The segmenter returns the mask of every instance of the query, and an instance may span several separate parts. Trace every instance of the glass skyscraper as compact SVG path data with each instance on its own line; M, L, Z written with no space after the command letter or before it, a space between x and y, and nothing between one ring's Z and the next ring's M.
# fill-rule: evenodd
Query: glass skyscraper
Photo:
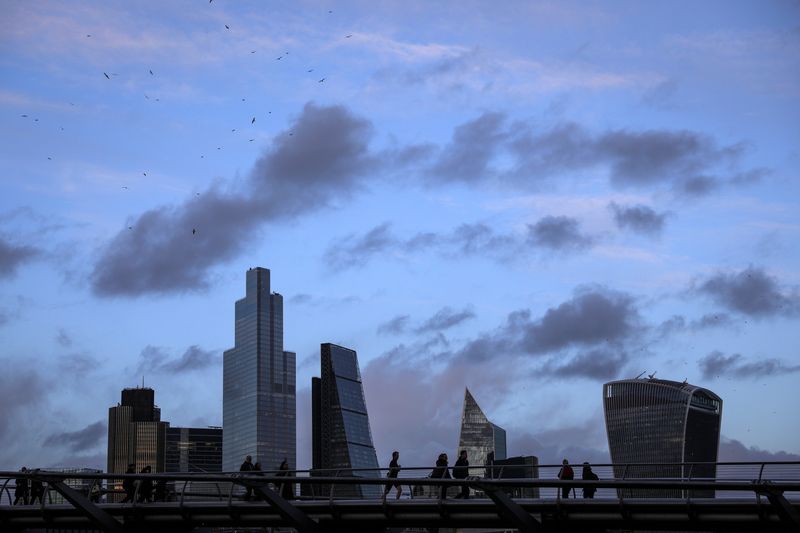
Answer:
M722 400L711 391L691 384L658 379L631 379L606 383L603 388L604 410L609 446L615 477L640 478L670 478L689 477L693 479L712 478L717 474L715 465L664 466L664 463L716 462L719 442L722 411ZM625 490L625 496L642 497L682 497L681 490ZM713 491L697 491L693 496L714 497ZM625 466L630 463L655 463L659 464Z
M237 471L246 455L251 455L254 462L261 462L264 470L276 469L285 458L293 470L296 463L296 426L295 353L283 350L283 298L279 293L270 293L270 270L258 267L246 272L246 296L235 303L235 346L223 353L223 471Z
M166 458L165 462L166 472L222 472L222 451L223 429L210 427L204 428L169 427L166 433Z
M339 471L339 475L350 475L358 477L379 477L377 456L374 448L356 352L334 344L326 343L321 345L321 378L312 378L312 464L314 469L333 469ZM336 486L335 495L362 498L380 497L382 487L377 485L345 486ZM352 469L376 469L364 471L352 471ZM321 475L336 475L335 471Z
M454 457L457 458L461 450L466 450L468 460L470 464L470 475L477 476L483 476L485 472L484 466L488 463L491 452L495 461L506 459L506 433L504 429L490 422L479 406L469 390L465 388L465 394L459 438L459 445Z

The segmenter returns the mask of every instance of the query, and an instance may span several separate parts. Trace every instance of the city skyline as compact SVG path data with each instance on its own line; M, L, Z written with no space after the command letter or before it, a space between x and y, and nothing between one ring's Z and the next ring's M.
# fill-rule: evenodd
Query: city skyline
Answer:
M429 464L456 442L465 386L508 434L508 456L536 454L542 464L559 460L609 462L601 384L645 374L709 388L725 400L719 459L800 458L800 428L786 427L798 404L800 288L798 140L800 117L800 7L791 2L525 2L281 3L259 2L42 2L9 3L0 22L4 84L0 96L0 349L0 393L0 465L106 467L107 407L118 402L119 389L144 382L156 390L173 426L223 426L223 352L232 346L232 303L242 298L242 273L257 265L269 267L284 302L284 345L296 353L297 467L310 467L311 390L321 341L357 349L375 448L382 467L397 448L404 464Z

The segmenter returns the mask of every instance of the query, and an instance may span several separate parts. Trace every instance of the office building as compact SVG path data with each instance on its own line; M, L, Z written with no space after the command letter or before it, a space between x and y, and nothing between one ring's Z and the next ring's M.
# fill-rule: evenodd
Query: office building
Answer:
M506 459L506 433L504 429L490 422L477 403L469 390L465 388L465 394L462 415L458 449L451 463L454 464L461 450L466 450L468 460L470 464L470 476L484 476L485 466L488 462L491 454L495 461Z
M186 472L209 473L222 471L222 448L223 432L222 428L207 427L203 428L169 427L166 434L166 472Z
M350 475L358 477L380 477L376 452L374 448L356 352L334 344L321 344L321 378L312 378L312 466L314 470L323 469L329 471L320 475L331 475L338 471L340 475ZM336 496L360 498L380 497L383 487L376 485L336 486Z
M276 469L285 458L293 470L296 463L296 420L295 353L283 350L283 297L270 291L270 270L263 268L252 268L246 272L246 296L235 303L235 346L223 353L223 471L237 471L247 455L253 456L253 462L261 462L263 470Z
M713 463L717 461L723 401L711 391L691 384L651 378L623 380L606 383L603 388L604 412L609 446L615 477L640 478L669 478L690 477L694 479L715 478L717 468L712 464L668 465L664 463ZM637 497L682 497L681 491L650 489L646 491L625 491L624 495ZM694 496L714 497L713 491L695 491ZM632 466L628 463L652 463Z

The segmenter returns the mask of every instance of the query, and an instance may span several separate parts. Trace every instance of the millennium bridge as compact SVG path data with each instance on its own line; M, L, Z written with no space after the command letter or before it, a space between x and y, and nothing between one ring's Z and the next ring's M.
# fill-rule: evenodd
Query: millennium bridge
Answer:
M464 480L425 477L433 468L404 468L396 482L401 484L403 497L396 499L394 486L385 500L380 497L388 480L377 470L235 472L231 473L95 474L33 470L25 472L0 471L0 531L46 530L51 531L86 530L114 532L159 531L293 529L303 533L343 531L436 531L441 528L462 528L495 531L517 530L527 532L583 531L588 532L652 530L667 531L800 531L800 462L675 463L671 464L592 465L600 480L557 480L558 465L536 465L529 468L527 477L512 476L510 467L486 467L486 476L471 476ZM36 504L13 503L18 483L23 485L41 482L45 495ZM158 501L141 501L139 490L144 480L163 487ZM125 494L121 487L126 478L136 488L131 503L120 503ZM452 497L466 484L473 496L465 500ZM582 498L583 488L596 489L595 498ZM692 477L692 472L715 473L713 477ZM653 471L681 474L653 478ZM579 478L581 465L574 465Z

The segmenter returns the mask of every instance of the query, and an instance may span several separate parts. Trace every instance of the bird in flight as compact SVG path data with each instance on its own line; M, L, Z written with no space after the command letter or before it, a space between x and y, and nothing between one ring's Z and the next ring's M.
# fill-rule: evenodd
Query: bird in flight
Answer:
M230 29L229 24L228 26L226 23L225 27L228 31Z
M283 56L280 56L275 59L277 60L281 60Z
M249 139L249 142L252 142L256 139Z
M322 83L327 79L323 77L323 79L322 77L319 81L318 79L318 83Z
M22 114L21 117L24 118L28 118L28 115L26 114Z
M152 70L149 70L149 73L152 75L154 75Z
M192 232L193 235L196 234L196 229L194 228L193 227Z
M50 157L46 158L49 160L52 160L52 158Z
M106 78L109 79L110 79L110 76L106 73L105 72L103 73Z
M125 190L128 190L128 188L129 187L125 186L120 187Z
M348 34L347 36L346 34L346 38L351 38L352 36L352 34Z
M142 175L147 176L147 173L145 172L142 173L144 174Z
M310 69L306 72L310 73L313 72L314 69L312 69L314 68Z
M254 116L251 121L251 124L254 124L256 119Z

